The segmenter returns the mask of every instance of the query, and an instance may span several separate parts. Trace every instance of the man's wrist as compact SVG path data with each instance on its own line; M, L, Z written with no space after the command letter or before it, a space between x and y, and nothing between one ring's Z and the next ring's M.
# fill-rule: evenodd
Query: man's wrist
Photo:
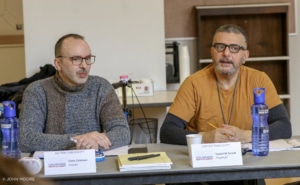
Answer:
M245 138L244 136L243 141L242 143L250 143L252 140L252 130L246 130L245 129L244 134Z

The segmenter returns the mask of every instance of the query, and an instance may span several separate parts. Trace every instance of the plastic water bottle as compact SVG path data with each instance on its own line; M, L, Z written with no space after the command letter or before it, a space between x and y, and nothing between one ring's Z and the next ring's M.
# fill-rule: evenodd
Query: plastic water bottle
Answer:
M1 126L2 133L3 137L2 142L2 154L5 156L15 158L20 158L21 152L20 153L19 142L19 121L16 116L16 104L12 101L6 101L2 102L4 109L4 118L2 119Z
M268 111L269 113L268 107L265 103L265 95L266 91L265 88L254 88L253 92L254 94L254 103L251 108L252 122L252 152L254 156L267 156L269 152L269 128L267 120L268 118Z
M1 125L4 113L4 109L2 103L0 103L0 125ZM0 150L2 150L2 131L0 131Z
M3 105L4 104L0 103L0 119L2 119L4 114L4 110Z

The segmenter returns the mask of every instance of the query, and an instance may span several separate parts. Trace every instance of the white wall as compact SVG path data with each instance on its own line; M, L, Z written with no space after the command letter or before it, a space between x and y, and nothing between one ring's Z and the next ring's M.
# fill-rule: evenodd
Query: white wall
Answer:
M289 41L290 59L291 57L290 68L290 80L291 100L291 120L293 132L293 135L300 135L300 87L299 83L300 75L300 27L300 17L299 19L300 11L300 2L295 1L297 4L297 13L296 17L297 25L297 31L298 31L297 35L291 35Z
M91 74L101 76L113 82L119 81L119 76L123 74L128 74L134 81L143 78L151 78L154 82L154 90L166 90L166 85L164 28L164 12L162 0L98 0L53 0L49 1L33 0L23 0L24 27L25 41L26 73L27 77L32 75L39 70L39 66L49 63L53 64L54 54L54 46L57 40L63 35L71 32L78 33L84 36L91 46L93 54L96 55L96 62L92 67Z

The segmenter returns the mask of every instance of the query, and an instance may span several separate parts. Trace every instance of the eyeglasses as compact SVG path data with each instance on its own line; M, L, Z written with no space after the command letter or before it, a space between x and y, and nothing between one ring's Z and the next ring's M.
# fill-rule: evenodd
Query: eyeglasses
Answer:
M223 43L215 43L211 46L214 47L217 52L223 52L226 48L227 47L228 47L230 52L233 53L237 53L241 50L239 49L245 50L247 49L242 46L237 44L233 44L227 45Z
M88 65L90 65L94 63L95 61L96 56L90 55L91 56L83 57L85 58L78 56L69 57L63 56L59 56L56 58L67 58L71 60L72 64L78 66L82 64L83 60L85 60L85 63Z

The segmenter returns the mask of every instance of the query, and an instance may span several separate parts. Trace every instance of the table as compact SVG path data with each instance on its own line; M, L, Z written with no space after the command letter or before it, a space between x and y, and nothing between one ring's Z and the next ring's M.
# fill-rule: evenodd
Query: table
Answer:
M168 170L135 171L127 172L119 172L116 157L106 157L105 161L97 163L97 173L62 175L44 176L42 171L39 176L49 178L62 184L82 184L86 185L90 184L113 185L121 185L146 184L169 183L191 182L210 181L238 180L251 179L277 178L288 177L295 177L300 176L300 150L270 152L268 156L262 157L253 156L250 152L243 156L243 166L233 166L198 168L192 168L189 162L188 151L187 146L171 145L159 143L161 144L147 144L148 152L165 151L173 162L172 169Z
M177 91L154 91L153 96L146 96L132 97L134 98L128 96L127 99L127 104L128 108L139 108L140 106L140 105L144 107L166 107L171 105L177 93ZM119 99L121 103L123 103L122 98L121 96Z

